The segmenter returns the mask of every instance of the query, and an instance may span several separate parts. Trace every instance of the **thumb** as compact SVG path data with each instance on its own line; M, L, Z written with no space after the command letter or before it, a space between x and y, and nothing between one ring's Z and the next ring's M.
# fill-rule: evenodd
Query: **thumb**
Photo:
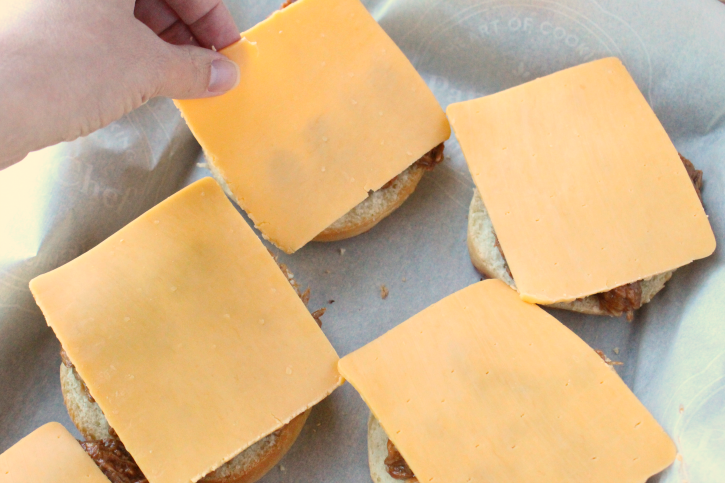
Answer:
M216 96L225 93L239 84L240 72L238 65L220 53L207 49L195 46L166 44L166 51L161 62L161 68L158 72L156 91L157 95L178 99L186 99Z

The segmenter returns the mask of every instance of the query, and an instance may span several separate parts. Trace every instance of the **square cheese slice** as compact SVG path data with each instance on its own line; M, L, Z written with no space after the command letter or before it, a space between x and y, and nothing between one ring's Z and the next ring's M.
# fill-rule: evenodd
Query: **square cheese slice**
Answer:
M425 83L405 56L358 0L299 0L244 33L241 41L221 51L241 66L241 83L230 92L217 98L177 101L177 105L206 154L213 171L224 180L233 196L267 238L288 253L296 251L366 198L370 190L377 190L451 135L450 127L443 111Z
M447 111L474 180L490 217L522 299L544 304L577 299L669 271L714 253L715 238L702 206L672 142L619 59L609 58L571 68L487 97L450 105Z
M613 370L589 346L541 308L521 301L515 291L496 279L472 285L436 303L374 341L340 360L340 373L358 390L420 482L473 483L492 482L521 483L641 483L670 464L677 453L669 437Z
M196 481L261 438L268 435L330 394L342 382L336 367L338 356L263 244L230 203L216 182L207 177L173 195L79 258L30 282L31 290L50 325L109 422L151 483L174 483Z
M61 424L53 422L40 427L17 443L0 456L0 483L109 483L108 479L70 433Z

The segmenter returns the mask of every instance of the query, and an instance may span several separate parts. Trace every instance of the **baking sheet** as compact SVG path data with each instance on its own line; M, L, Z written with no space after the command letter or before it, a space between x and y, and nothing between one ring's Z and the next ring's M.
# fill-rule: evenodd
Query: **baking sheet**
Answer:
M725 241L725 8L718 0L635 2L628 0L478 0L390 0L364 3L417 67L443 105L495 92L570 66L611 55L621 57L679 149L705 173L704 203L720 245ZM208 174L198 147L170 101L158 98L92 136L33 153L28 159L0 173L0 452L46 421L59 421L76 433L63 405L58 379L59 345L27 291L28 280L76 257L181 187ZM473 186L458 145L454 139L447 143L445 163L426 176L408 202L371 232L350 240L331 244L310 244L291 257L274 250L304 284L312 287L311 308L327 307L323 329L341 356L358 348L438 300L480 279L470 262L465 244L467 213ZM713 256L678 270L663 292L637 313L635 322L550 311L595 348L624 363L617 371L674 439L681 455L672 467L650 481L702 483L725 480L725 263L720 246ZM348 383L315 408L301 436L285 458L262 482L367 482L366 419L369 411ZM265 18L281 1L227 1L241 30ZM384 301L379 295L383 284L391 293Z

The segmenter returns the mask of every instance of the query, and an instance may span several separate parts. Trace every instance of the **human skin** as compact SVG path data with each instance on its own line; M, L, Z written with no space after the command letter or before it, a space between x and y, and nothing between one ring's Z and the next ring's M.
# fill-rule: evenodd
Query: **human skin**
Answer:
M222 0L0 0L0 170L18 161L32 151L63 141L70 141L103 127L157 96L181 99L207 97L224 93L239 82L239 67L212 49L221 49L239 40L239 32Z

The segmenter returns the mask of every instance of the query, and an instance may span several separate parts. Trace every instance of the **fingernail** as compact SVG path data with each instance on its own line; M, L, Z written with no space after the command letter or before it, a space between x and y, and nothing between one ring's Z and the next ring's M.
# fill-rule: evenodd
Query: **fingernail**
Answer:
M238 65L232 61L219 59L213 61L211 65L211 72L208 90L211 93L215 93L217 94L226 92L232 89L238 85L240 77L240 71Z

